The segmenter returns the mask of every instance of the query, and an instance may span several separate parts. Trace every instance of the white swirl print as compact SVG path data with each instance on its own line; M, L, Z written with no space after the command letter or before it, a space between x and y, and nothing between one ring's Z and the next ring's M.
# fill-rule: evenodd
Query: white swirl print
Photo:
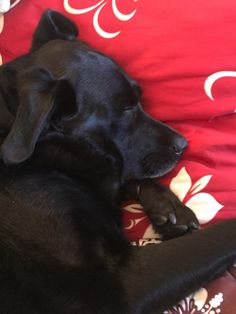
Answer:
M103 9L108 3L108 1L102 0L97 3L96 4L86 8L77 9L71 6L70 1L71 0L64 0L64 7L67 12L71 14L78 14L78 15L87 13L94 10L95 11L93 17L93 24L94 28L98 35L102 37L107 39L111 39L117 36L121 33L121 29L116 32L109 32L102 28L99 21L100 15ZM117 4L117 0L111 0L112 7L112 11L115 17L119 20L124 22L127 21L131 20L134 16L137 10L135 9L130 13L129 14L125 14L120 11ZM139 0L134 0L132 1L136 2Z

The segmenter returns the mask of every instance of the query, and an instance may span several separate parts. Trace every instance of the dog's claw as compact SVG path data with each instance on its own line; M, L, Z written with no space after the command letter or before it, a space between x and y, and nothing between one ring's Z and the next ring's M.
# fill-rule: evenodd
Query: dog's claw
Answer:
M138 184L136 190L137 195L140 195L141 189L140 184Z
M177 221L176 216L175 215L171 213L171 214L168 215L168 217L171 223L175 225Z
M185 232L189 229L187 225L177 225L176 227L175 225L175 230L178 230L180 232Z
M168 218L162 215L156 215L155 218L155 223L159 226L160 226L166 223L168 219Z
M193 221L193 222L190 223L190 227L191 227L196 230L200 229L200 224L198 224L198 223Z

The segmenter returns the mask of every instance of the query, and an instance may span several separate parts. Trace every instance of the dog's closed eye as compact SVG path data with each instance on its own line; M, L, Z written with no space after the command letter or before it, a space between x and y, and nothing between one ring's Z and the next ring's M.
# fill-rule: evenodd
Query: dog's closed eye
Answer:
M123 106L123 111L131 111L137 108L137 104L130 104L126 105L124 108Z

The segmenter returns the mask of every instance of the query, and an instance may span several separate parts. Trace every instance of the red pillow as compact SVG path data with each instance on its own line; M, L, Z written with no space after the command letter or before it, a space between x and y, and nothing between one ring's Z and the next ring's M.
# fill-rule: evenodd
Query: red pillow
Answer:
M236 46L235 33L236 25L235 12L232 8L235 4L234 0L225 0L223 6L221 0L210 1L200 0L196 1L180 0L160 1L122 0L48 0L40 1L22 0L17 6L0 19L0 52L4 63L28 51L33 33L42 12L49 6L65 14L78 25L81 37L98 49L113 57L125 68L127 72L139 82L143 89L143 106L151 115L168 123L186 136L190 145L175 170L163 178L163 182L171 187L183 201L196 212L201 222L206 223L236 216L236 117L235 113L236 103ZM126 204L124 221L130 238L151 237L151 228L147 219L140 210L139 205Z

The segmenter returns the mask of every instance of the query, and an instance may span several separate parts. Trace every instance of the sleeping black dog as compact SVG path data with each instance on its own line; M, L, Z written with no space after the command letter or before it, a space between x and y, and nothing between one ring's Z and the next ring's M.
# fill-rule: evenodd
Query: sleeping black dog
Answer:
M163 175L174 167L187 143L183 137L172 129L145 114L140 104L140 87L115 62L77 39L77 28L69 19L54 11L49 10L44 13L35 32L31 49L28 54L2 66L0 70L0 139L1 143L0 186L0 314L123 314L160 313L200 286L224 272L236 259L236 220L231 220L202 231L197 231L199 224L193 212L182 204L167 188L152 182L151 178ZM128 197L135 198L141 202L155 229L166 239L172 239L159 245L151 245L144 247L131 247L122 232L120 202Z

